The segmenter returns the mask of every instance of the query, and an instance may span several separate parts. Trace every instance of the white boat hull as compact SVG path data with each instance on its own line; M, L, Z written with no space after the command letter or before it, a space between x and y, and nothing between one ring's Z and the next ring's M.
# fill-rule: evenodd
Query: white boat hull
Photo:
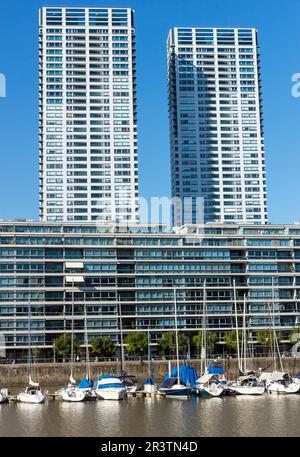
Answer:
M66 388L68 389L63 389L60 393L61 396L64 401L73 402L80 402L85 400L87 393L83 390L78 389L74 389Z
M39 404L44 402L46 398L46 395L42 392L34 394L30 394L25 392L22 392L17 396L17 400L24 403Z
M95 393L99 399L106 400L122 400L126 398L126 392L125 388L120 389L116 388L104 388L102 389L96 389Z
M3 392L0 391L0 404L3 403L5 403L7 400L7 395Z
M213 388L202 386L196 386L196 388L197 394L203 397L217 397L221 396L224 392L224 391L223 387L219 386Z
M265 387L263 386L236 386L232 388L237 394L244 395L263 395L265 392Z
M286 386L281 383L277 382L273 382L275 383L268 384L267 387L268 392L272 393L285 394L291 394L299 392L300 388L300 384L293 382L289 384Z

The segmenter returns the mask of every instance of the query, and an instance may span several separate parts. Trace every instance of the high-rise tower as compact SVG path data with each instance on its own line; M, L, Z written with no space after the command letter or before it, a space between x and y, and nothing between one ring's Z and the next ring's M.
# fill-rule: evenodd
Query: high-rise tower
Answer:
M39 97L40 141L39 145L40 167L39 175L40 219L46 221L89 221L94 220L124 222L137 222L138 173L137 164L135 39L134 16L132 9L120 8L45 7L40 10L39 31Z
M198 196L203 198L203 222L250 222L263 224L267 223L267 206L260 73L260 57L256 30L251 28L178 28L171 29L168 38L169 110L170 118L172 196L180 198L184 205L184 199L191 197L195 202ZM196 218L196 208L192 206L192 217L186 221L181 206L174 206L174 225L199 222Z

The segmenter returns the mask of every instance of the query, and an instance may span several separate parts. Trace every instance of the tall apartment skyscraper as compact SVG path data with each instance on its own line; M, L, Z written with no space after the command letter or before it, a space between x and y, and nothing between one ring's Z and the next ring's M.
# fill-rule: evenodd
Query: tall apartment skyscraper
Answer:
M171 28L168 38L169 111L170 117L172 197L193 197L192 221L184 219L180 205L174 207L174 225L180 225L187 222L197 222L194 204L196 197L203 197L204 209L204 222L239 222L267 223L267 209L262 108L260 73L260 59L256 28Z
M39 173L40 219L46 221L89 221L97 219L104 222L137 222L137 203L138 194L136 88L134 11L128 8L119 8L45 7L40 10L39 25L39 117L40 140L39 147L40 169Z

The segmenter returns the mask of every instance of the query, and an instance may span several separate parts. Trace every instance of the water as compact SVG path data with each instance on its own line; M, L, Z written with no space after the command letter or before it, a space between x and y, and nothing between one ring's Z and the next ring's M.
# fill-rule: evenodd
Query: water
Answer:
M0 405L0 436L35 436L52 437L64 436L73 437L77 436L118 437L147 437L155 436L160 437L251 436L300 436L300 395L279 396L267 394L261 397L246 397L242 396L207 399L193 397L188 400L182 400L158 398L131 398L119 402L115 401L91 401L79 403L68 403L60 401L48 400L45 404L39 405L12 403Z

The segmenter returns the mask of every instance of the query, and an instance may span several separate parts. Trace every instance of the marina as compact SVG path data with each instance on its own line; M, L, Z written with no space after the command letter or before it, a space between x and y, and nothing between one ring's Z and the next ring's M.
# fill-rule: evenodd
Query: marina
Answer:
M134 397L121 401L92 401L75 403L47 400L44 404L36 405L31 405L23 403L9 403L0 405L0 437L11 436L38 436L45 437L64 436L68 437L77 436L120 437L133 436L137 437L148 436L171 436L175 437L212 436L300 436L299 424L300 416L299 405L300 397L296 395L282 395L266 394L260 397L228 396L206 400L193 396L187 400L167 400L161 397L145 398Z
M84 378L77 384L73 377L73 383L69 382L68 388L50 386L42 389L39 382L34 382L30 379L25 391L20 392L21 388L14 385L9 388L0 386L0 403L15 402L26 402L21 397L26 391L29 396L32 389L34 398L40 391L43 397L41 401L29 401L29 403L40 403L53 400L72 401L72 394L75 401L96 400L113 400L118 401L130 398L166 398L189 399L195 396L207 398L230 396L238 397L243 395L248 396L267 396L272 394L277 396L294 394L295 402L300 400L300 371L296 370L293 374L288 371L271 370L267 371L254 371L240 372L240 376L236 376L224 369L224 364L221 360L207 361L204 372L202 370L199 378L196 370L193 366L193 361L185 361L180 363L178 358L176 366L172 368L172 362L168 361L168 371L163 378L158 380L155 376L152 362L150 366L151 375L142 381L134 375L129 375L124 371L119 375L101 373L93 379ZM69 392L67 397L65 391Z

